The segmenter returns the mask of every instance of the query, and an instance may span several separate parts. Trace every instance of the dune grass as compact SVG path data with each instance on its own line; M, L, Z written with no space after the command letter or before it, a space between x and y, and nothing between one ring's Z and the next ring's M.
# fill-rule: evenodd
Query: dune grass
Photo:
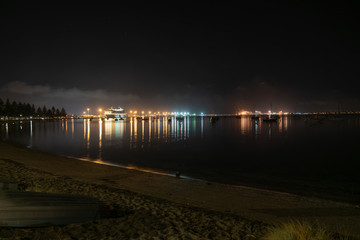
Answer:
M326 229L316 224L311 224L307 222L293 221L292 222L280 224L281 225L270 227L268 232L262 240L351 240L346 236L342 236L336 235L330 232Z

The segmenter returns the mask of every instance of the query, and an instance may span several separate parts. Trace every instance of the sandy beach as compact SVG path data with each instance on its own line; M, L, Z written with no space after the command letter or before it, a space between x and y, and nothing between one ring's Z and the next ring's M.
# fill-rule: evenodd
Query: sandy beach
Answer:
M0 142L0 178L12 179L16 181L23 190L30 191L74 194L95 197L104 203L110 210L109 215L96 221L60 226L37 228L0 228L0 239L261 239L270 225L293 220L303 220L324 226L331 231L343 233L358 238L360 237L360 207L353 204L300 196L291 194L247 187L228 185L161 175L116 167L58 156Z

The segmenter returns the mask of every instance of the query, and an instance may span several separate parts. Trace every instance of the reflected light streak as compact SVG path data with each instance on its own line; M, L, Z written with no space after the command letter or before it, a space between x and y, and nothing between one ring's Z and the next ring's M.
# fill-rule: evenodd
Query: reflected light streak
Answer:
M105 137L111 139L112 133L112 127L113 121L109 120L105 120L105 127L104 125L105 129Z
M125 125L124 120L123 120L119 122L120 128L120 138L123 139L125 130Z
M145 126L145 122L146 121L142 120L142 143L144 143L144 134Z
M72 119L72 139L74 139L74 119Z
M93 163L100 164L117 167L133 170L150 173L161 175L170 176L174 176L174 174L172 174L151 169L143 168L138 167L129 165L128 166L119 164L114 164L105 162L100 159L94 160L90 160L86 158L76 158L82 161L90 162Z
M190 136L190 117L187 117L187 138L191 137Z
M8 138L8 130L9 132L8 128L8 124L6 121L5 125L6 137L7 140Z
M137 140L137 119L134 119L134 123L133 121L134 125L134 142L133 143L135 144L132 146L136 148Z
M133 117L131 117L130 120L130 151L132 149L133 137Z
M171 130L172 140L175 136L175 120L176 122L175 117L172 117L171 126Z
M149 129L148 132L149 130L148 136L148 140L150 144L151 141L151 134L152 128L151 130L152 121L152 117L149 117Z
M187 133L187 117L184 117L184 125L183 123L184 127L184 139L186 139Z
M205 117L201 116L201 137L203 137L204 127L204 119L203 118Z
M181 136L179 136L181 140L184 138L183 127L184 123L183 122L179 122L180 128L179 132L180 130L180 134L179 135Z
M119 121L115 121L114 123L114 127L115 129L114 130L115 134L115 138L118 139L120 134Z
M101 160L101 156L102 140L102 124L103 122L100 118L99 120L99 157Z
M161 127L160 122L160 118L157 119L158 123L158 134L157 138L160 139L161 135L160 136L161 132L161 128L160 130Z
M30 123L30 136L29 147L32 147L33 135L33 125L31 120Z
M255 139L257 139L258 131L258 122L256 122L255 121L254 126L255 132L254 130L255 135Z
M283 118L284 124L284 131L287 131L288 130L289 118L287 117L285 118Z
M32 139L33 135L33 128L32 121L30 121L30 136Z
M163 131L165 131L165 136L164 134L165 140L166 143L167 141L167 139L168 135L167 137L168 131L167 125L168 127L167 118L165 117L163 117Z
M245 117L242 117L240 121L240 130L242 135L244 135L248 132L249 126L249 118Z
M83 122L83 126L84 128L83 127L84 136L84 140L86 140L86 119L84 119Z
M88 119L87 122L87 149L91 148L90 147L90 119Z
M282 133L283 127L283 122L281 117L278 122L279 122L279 127L278 125L279 131L279 133Z

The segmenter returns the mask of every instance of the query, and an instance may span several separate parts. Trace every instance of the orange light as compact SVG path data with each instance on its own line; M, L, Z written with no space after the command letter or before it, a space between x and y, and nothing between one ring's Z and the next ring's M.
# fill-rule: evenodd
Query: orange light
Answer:
M248 113L248 111L243 111L242 110L241 115L247 115Z

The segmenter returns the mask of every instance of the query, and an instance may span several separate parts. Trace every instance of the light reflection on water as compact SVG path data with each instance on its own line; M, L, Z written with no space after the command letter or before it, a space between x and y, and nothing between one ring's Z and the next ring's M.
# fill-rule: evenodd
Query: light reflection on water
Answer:
M232 118L222 118L211 124L209 117L187 117L182 120L177 120L173 117L170 121L166 117L143 120L135 118L128 118L124 120L88 119L75 119L47 121L4 122L0 123L0 139L16 142L35 149L97 162L139 169L154 169L159 172L170 172L179 171L191 176L227 182L241 182L256 175L265 175L278 176L286 172L289 176L308 177L316 170L316 174L332 175L342 179L354 177L353 171L359 167L351 155L359 156L359 149L356 145L360 131L359 117L350 117L342 121L326 121L322 124L314 125L306 125L302 119L295 119L289 116L280 118L277 122L269 123L245 117L240 119ZM342 163L340 167L338 163L340 158Z

